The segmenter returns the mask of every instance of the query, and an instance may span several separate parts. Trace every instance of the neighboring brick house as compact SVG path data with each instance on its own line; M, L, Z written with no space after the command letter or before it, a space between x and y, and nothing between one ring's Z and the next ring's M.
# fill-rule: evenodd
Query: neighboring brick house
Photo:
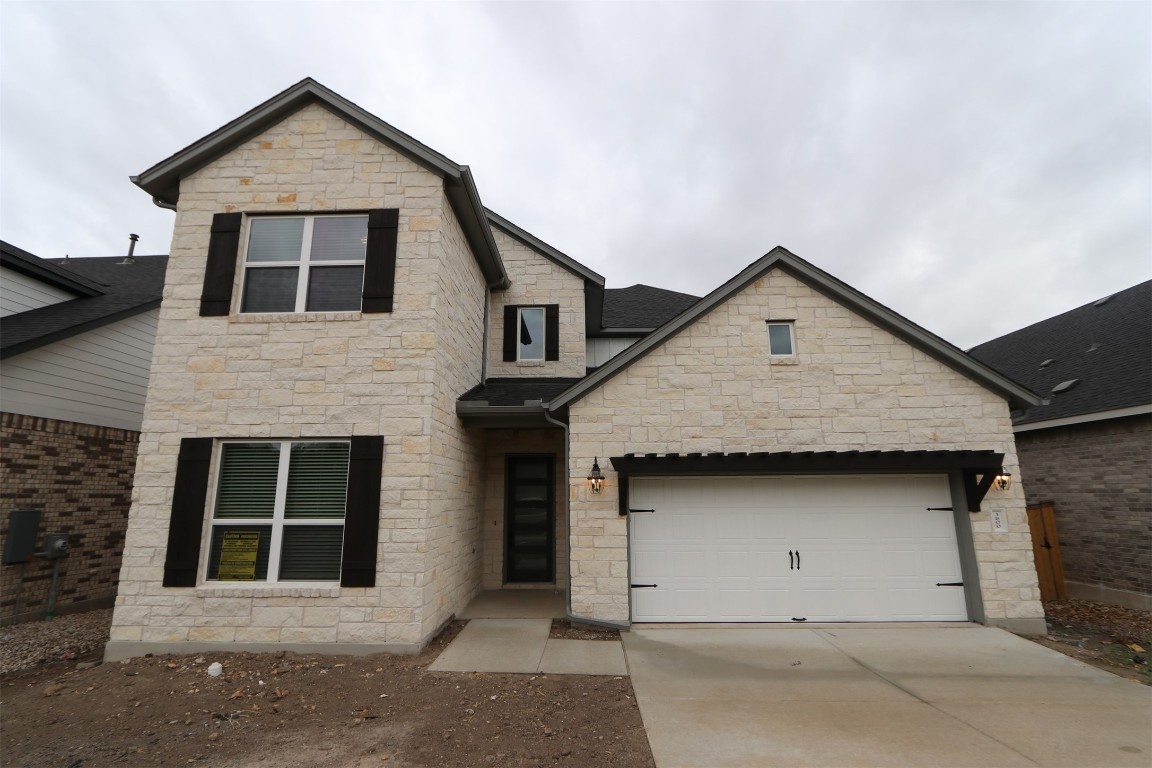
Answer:
M56 612L66 612L111 605L116 594L140 429L166 260L163 256L46 260L0 241L0 427L0 548L7 538L11 512L19 509L40 510L40 533L68 534L71 551L61 563ZM0 566L0 623L44 616L53 565L43 558Z
M1029 505L1052 500L1068 595L1152 610L1152 280L980 345L970 351L971 355L1045 396L1044 403L1014 414L1016 441Z
M133 179L149 194L177 212L118 601L107 658L191 648L289 648L347 652L418 649L483 589L526 588L565 590L573 617L622 626L634 621L973 620L1024 631L1044 631L1021 490L987 493L997 472L1016 470L1009 409L1039 402L1032 393L779 247L703 299L644 286L606 291L603 277L483 207L470 172L308 78Z

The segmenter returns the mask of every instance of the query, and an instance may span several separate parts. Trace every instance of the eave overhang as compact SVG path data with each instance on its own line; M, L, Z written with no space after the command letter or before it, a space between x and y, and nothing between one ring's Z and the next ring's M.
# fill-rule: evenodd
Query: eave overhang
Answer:
M61 268L30 253L8 243L0 241L0 265L57 288L84 297L102 296L105 292L100 285L82 276L64 272Z
M457 401L456 410L458 416L466 427L538 429L543 428L552 429L556 428L556 424L549 420L549 416L556 418L558 414L550 414L542 401L525 401L524 405L510 406L506 405L502 406L489 405L487 401ZM558 420L564 421L566 417L565 412Z
M175 206L179 199L181 179L210 163L235 147L310 104L319 104L443 179L446 195L460 221L466 237L490 287L503 289L510 283L487 223L487 217L468 167L456 163L397 129L310 78L305 79L131 179L157 201Z

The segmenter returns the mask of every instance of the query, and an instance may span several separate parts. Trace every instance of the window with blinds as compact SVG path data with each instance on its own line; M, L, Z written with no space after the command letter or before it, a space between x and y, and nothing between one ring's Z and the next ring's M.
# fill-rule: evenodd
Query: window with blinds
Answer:
M244 280L240 312L246 313L354 311L361 309L368 226L368 216L253 217L250 221L245 259Z
M350 443L328 441L275 442L224 442L220 448L206 578L211 581L331 582L340 580L348 479Z

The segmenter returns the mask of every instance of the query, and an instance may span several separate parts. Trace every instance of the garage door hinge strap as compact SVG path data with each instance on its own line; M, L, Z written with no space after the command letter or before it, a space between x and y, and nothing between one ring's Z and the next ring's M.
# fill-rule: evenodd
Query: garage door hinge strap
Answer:
M964 582L946 582L944 583L936 583L936 586L940 587L941 586L953 586L960 587L964 586Z
M634 589L639 588L655 588L659 585L655 584L631 584L630 587Z
M653 513L657 510L653 509L637 509L629 508L628 511L629 514L640 513Z
M954 511L953 507L928 507L925 511Z

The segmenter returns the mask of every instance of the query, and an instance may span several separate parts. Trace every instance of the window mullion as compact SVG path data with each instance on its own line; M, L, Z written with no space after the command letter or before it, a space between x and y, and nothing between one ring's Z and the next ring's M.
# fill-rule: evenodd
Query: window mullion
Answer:
M291 457L291 442L282 442L278 470L276 493L273 516L268 569L268 582L279 582L279 567L283 534L283 525L288 483L287 481Z
M300 313L305 311L310 268L310 256L314 223L315 217L309 216L304 219L302 239L295 312Z

